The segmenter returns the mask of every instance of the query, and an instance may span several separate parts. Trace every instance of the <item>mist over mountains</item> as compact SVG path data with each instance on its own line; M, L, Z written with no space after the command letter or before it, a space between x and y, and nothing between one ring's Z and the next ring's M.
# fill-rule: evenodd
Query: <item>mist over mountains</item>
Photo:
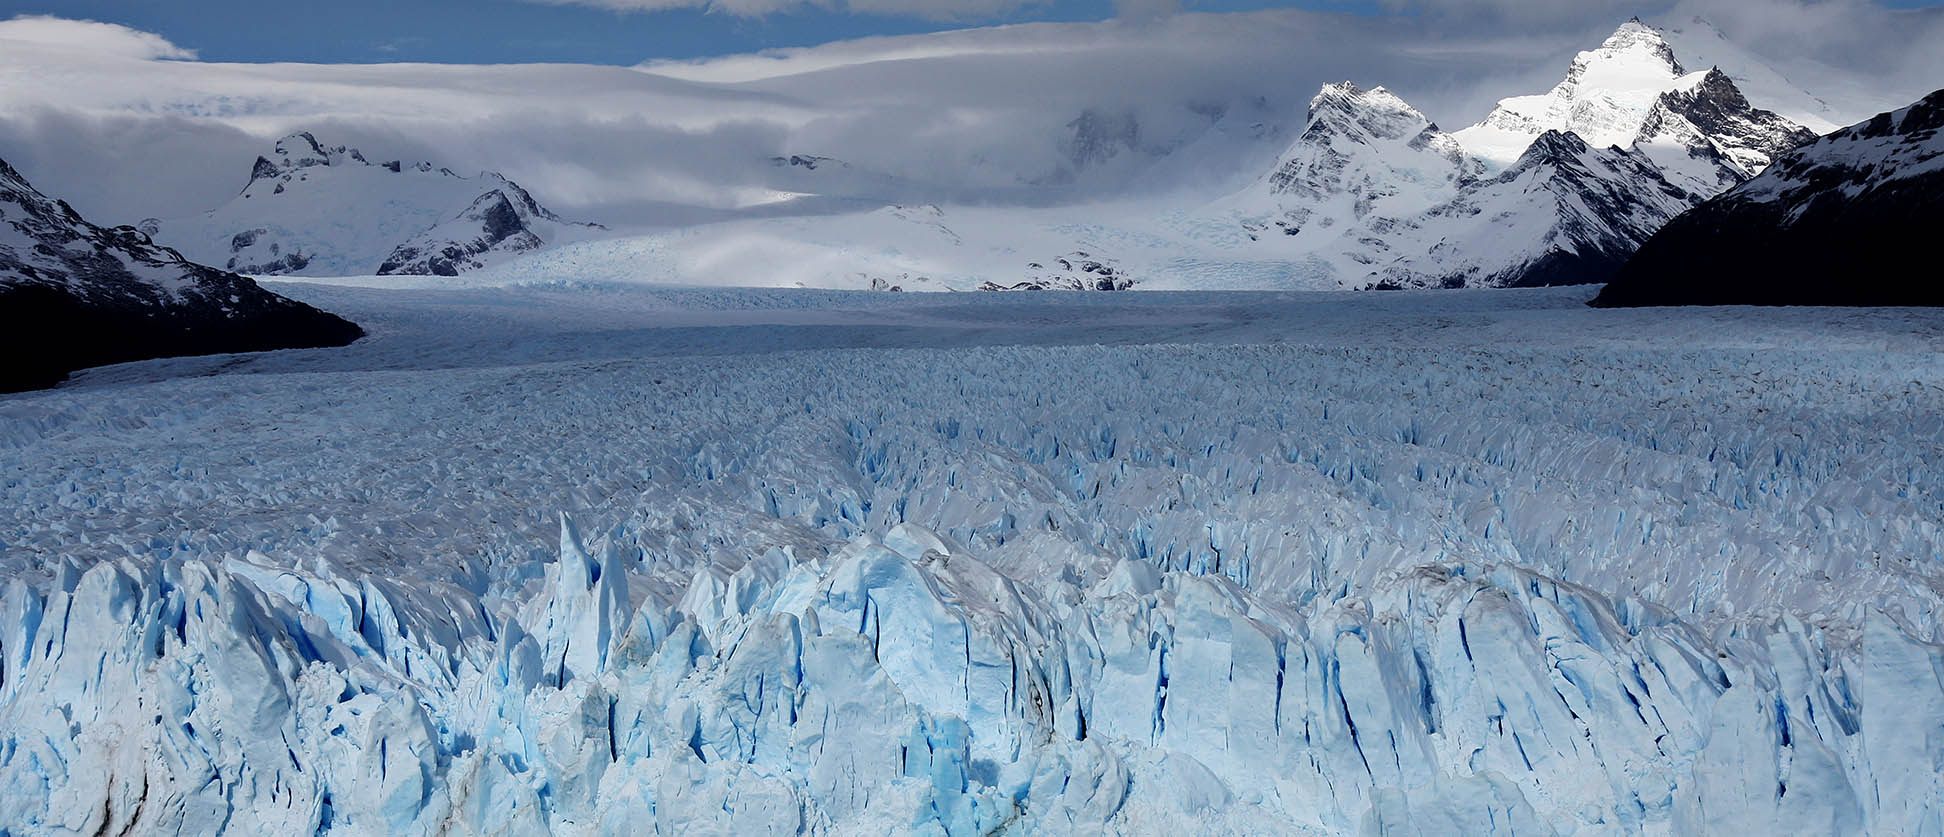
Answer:
M1444 126L1466 126L1484 117L1500 97L1552 86L1571 56L1609 33L1626 14L1605 15L1567 33L1286 11L1223 15L1189 14L1155 21L1025 25L847 42L750 56L640 66L238 65L179 60L182 50L138 33L84 31L62 42L24 39L21 21L0 24L0 66L9 82L0 96L0 139L21 171L91 216L121 224L212 209L243 188L237 165L280 136L303 130L389 158L432 160L459 172L498 171L537 194L557 213L614 225L685 223L776 212L769 158L796 154L829 156L914 186L899 201L1041 206L1167 192L1213 197L1240 186L1272 162L1304 120L1306 102L1322 84L1347 80L1391 90ZM1926 94L1925 72L1842 69L1785 49L1762 57L1761 79L1811 91L1796 102L1744 91L1769 109L1827 131ZM1699 68L1718 62L1734 76L1737 56L1683 17L1662 19L1684 61ZM1934 16L1905 15L1885 30L1921 34ZM791 210L851 208L836 201Z

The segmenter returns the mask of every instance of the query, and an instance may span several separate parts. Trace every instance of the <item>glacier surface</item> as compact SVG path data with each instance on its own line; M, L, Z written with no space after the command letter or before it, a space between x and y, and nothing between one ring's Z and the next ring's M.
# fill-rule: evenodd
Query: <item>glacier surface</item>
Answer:
M277 283L277 290L364 322L372 337L348 348L156 361L90 370L62 389L0 399L0 831L12 833L1262 833L1937 833L1944 824L1944 646L1939 646L1944 536L1944 314L1913 309L1587 310L1585 289L1371 293L907 295L557 285L415 290Z

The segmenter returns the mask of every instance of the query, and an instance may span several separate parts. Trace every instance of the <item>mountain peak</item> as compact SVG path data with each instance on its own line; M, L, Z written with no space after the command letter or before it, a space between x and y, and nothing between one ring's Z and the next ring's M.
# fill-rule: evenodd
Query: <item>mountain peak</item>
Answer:
M1375 287L1436 287L1574 284L1603 282L1654 230L1694 204L1699 196L1666 181L1652 161L1638 151L1594 144L1572 131L1553 129L1540 131L1510 168L1460 191L1454 199L1407 220L1378 219L1345 236L1363 250L1353 251L1350 258L1374 267L1369 277Z
M1536 168L1570 166L1576 161L1584 160L1603 150L1572 131L1548 130L1534 139L1514 163L1505 170L1501 177L1510 178ZM1623 152L1616 146L1606 146L1604 152L1618 154Z
M1339 82L1323 84L1317 94L1313 96L1309 104L1309 116L1313 119L1319 108L1328 104L1352 102L1365 95L1365 91L1353 82L1347 80Z
M1674 63L1672 48L1661 31L1641 21L1635 16L1619 26L1601 45L1597 51L1621 51L1633 49L1642 49L1670 63Z
M1585 153L1591 148L1585 140L1574 132L1549 129L1533 140L1521 157L1518 165L1524 165L1544 158L1563 156L1575 156Z
M1772 112L1753 107L1736 84L1727 74L1717 68L1685 76L1661 97L1644 120L1633 144L1646 151L1675 179L1685 179L1689 186L1711 194L1736 184L1763 170L1775 156L1815 139L1815 133Z
M1425 120L1422 113L1382 86L1364 89L1349 81L1324 84L1310 102L1308 116L1313 125L1328 112L1333 111L1359 118L1375 114L1405 118L1409 120Z
M1574 60L1574 70L1581 70L1602 64L1619 65L1620 69L1632 73L1666 73L1676 77L1685 74L1670 45L1660 31L1633 18L1624 23L1595 50L1580 53Z
M326 156L326 151L318 142L313 134L306 132L298 132L281 137L274 146L275 153L281 157L289 157L297 155L304 155L322 158Z
M1752 105L1728 72L1718 67L1690 74L1682 67L1663 31L1635 19L1626 21L1596 48L1577 54L1564 78L1547 93L1506 98L1482 122L1454 134L1469 152L1499 165L1511 166L1534 139L1549 129L1574 132L1595 149L1613 146L1644 149L1687 188L1716 193L1760 170L1774 155L1814 136L1794 122Z
M301 131L284 136L275 142L271 157L258 157L252 169L251 181L277 178L304 169L321 166L342 165L346 160L363 165L369 164L357 149L341 145L333 147L323 146L311 132Z
M0 159L0 186L10 185L16 188L30 188L23 177L3 159Z
M1273 223L1287 236L1325 239L1338 233L1333 227L1377 212L1410 213L1450 198L1457 188L1482 173L1483 167L1420 112L1382 86L1366 90L1348 81L1324 85L1312 100L1305 129L1279 159L1277 167L1247 192L1242 204L1263 230Z

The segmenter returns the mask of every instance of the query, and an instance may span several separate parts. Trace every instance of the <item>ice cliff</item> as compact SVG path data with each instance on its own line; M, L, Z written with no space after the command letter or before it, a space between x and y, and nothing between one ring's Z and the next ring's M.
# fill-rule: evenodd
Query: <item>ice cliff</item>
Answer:
M773 549L733 570L706 568L683 591L630 584L632 556L601 537L593 550L564 518L558 556L525 600L244 561L68 565L42 589L15 580L0 598L0 746L0 819L23 833L640 833L988 833L1013 829L1329 833L1623 833L1721 830L1934 833L1944 820L1935 756L1944 720L1941 652L1874 615L1854 648L1792 617L1711 637L1639 599L1614 600L1526 569L1437 564L1383 574L1363 596L1277 603L1226 577L1123 561L1089 586L1073 576L1024 585L962 547L913 524L858 538L822 560Z

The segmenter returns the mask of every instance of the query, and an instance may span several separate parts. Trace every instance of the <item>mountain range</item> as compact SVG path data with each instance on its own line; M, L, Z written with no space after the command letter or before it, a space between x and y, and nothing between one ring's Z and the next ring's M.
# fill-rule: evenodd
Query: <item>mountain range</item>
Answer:
M1276 168L1233 205L1254 208L1240 215L1250 229L1274 227L1289 235L1272 241L1286 251L1319 254L1332 263L1342 286L1378 288L1555 285L1605 282L1646 238L1679 213L1762 170L1773 156L1815 138L1814 132L1750 102L1720 68L1688 73L1661 32L1630 19L1597 48L1576 55L1563 79L1546 94L1505 98L1481 123L1447 134L1409 105L1379 88L1367 94L1347 85L1327 85L1312 102L1307 126Z
M256 158L246 187L228 203L199 215L173 219L146 218L138 228L175 246L192 259L246 274L326 276L423 274L452 276L541 248L598 234L602 226L565 221L544 207L516 183L490 171L470 179L429 163L371 162L356 148L323 145L309 132L300 132L279 139L270 154Z
M1217 288L1374 289L1531 286L1606 283L1655 232L1693 207L1746 182L1826 129L1827 107L1696 20L1684 30L1659 30L1634 19L1571 60L1559 82L1543 93L1504 98L1477 124L1448 132L1393 91L1346 81L1325 85L1311 98L1299 129L1284 127L1257 105L1209 107L1203 142L1232 151L1246 141L1288 143L1253 181L1214 201L1174 198L1020 207L926 202L933 186L811 149L767 159L769 191L753 200L775 206L771 216L614 234L597 225L566 222L517 184L490 171L469 179L430 164L373 163L353 147L324 145L310 133L291 133L253 163L249 184L229 203L201 215L143 222L140 229L193 259L242 273L322 276L475 273L482 283L548 278L892 289L1042 289ZM1136 150L1187 170L1195 153L1110 110L1088 109L1071 121L1069 175ZM1719 63L1685 65L1669 33ZM1743 83L1755 85L1764 101L1752 101Z
M729 221L576 244L527 261L525 270L588 280L902 289L1181 288L1339 289L1556 285L1605 282L1649 236L1677 215L1760 172L1775 156L1818 135L1781 109L1824 127L1815 99L1696 21L1681 38L1732 64L1687 68L1667 32L1630 19L1594 48L1578 54L1549 92L1505 99L1476 125L1448 132L1391 89L1346 81L1324 85L1311 99L1298 128L1258 121L1259 143L1285 136L1283 149L1251 180L1219 198L1150 198L1030 207L928 203L922 185L813 148L769 161L779 214L793 201L877 191L894 196L883 209ZM1106 139L1142 129L1097 115L1081 119L1088 159L1132 152ZM1075 253L1115 271L1110 283L1071 276L1046 267ZM1210 117L1232 137L1257 113L1224 111ZM1198 146L1172 152L1183 169L1208 150ZM1745 94L1742 79L1756 85L1778 110ZM517 281L522 269L511 265L492 281Z
M0 159L0 357L0 392L51 386L77 368L156 357L344 345L364 335L358 325L267 291L246 277L196 264L131 227L102 228L85 220L67 204L43 195Z

